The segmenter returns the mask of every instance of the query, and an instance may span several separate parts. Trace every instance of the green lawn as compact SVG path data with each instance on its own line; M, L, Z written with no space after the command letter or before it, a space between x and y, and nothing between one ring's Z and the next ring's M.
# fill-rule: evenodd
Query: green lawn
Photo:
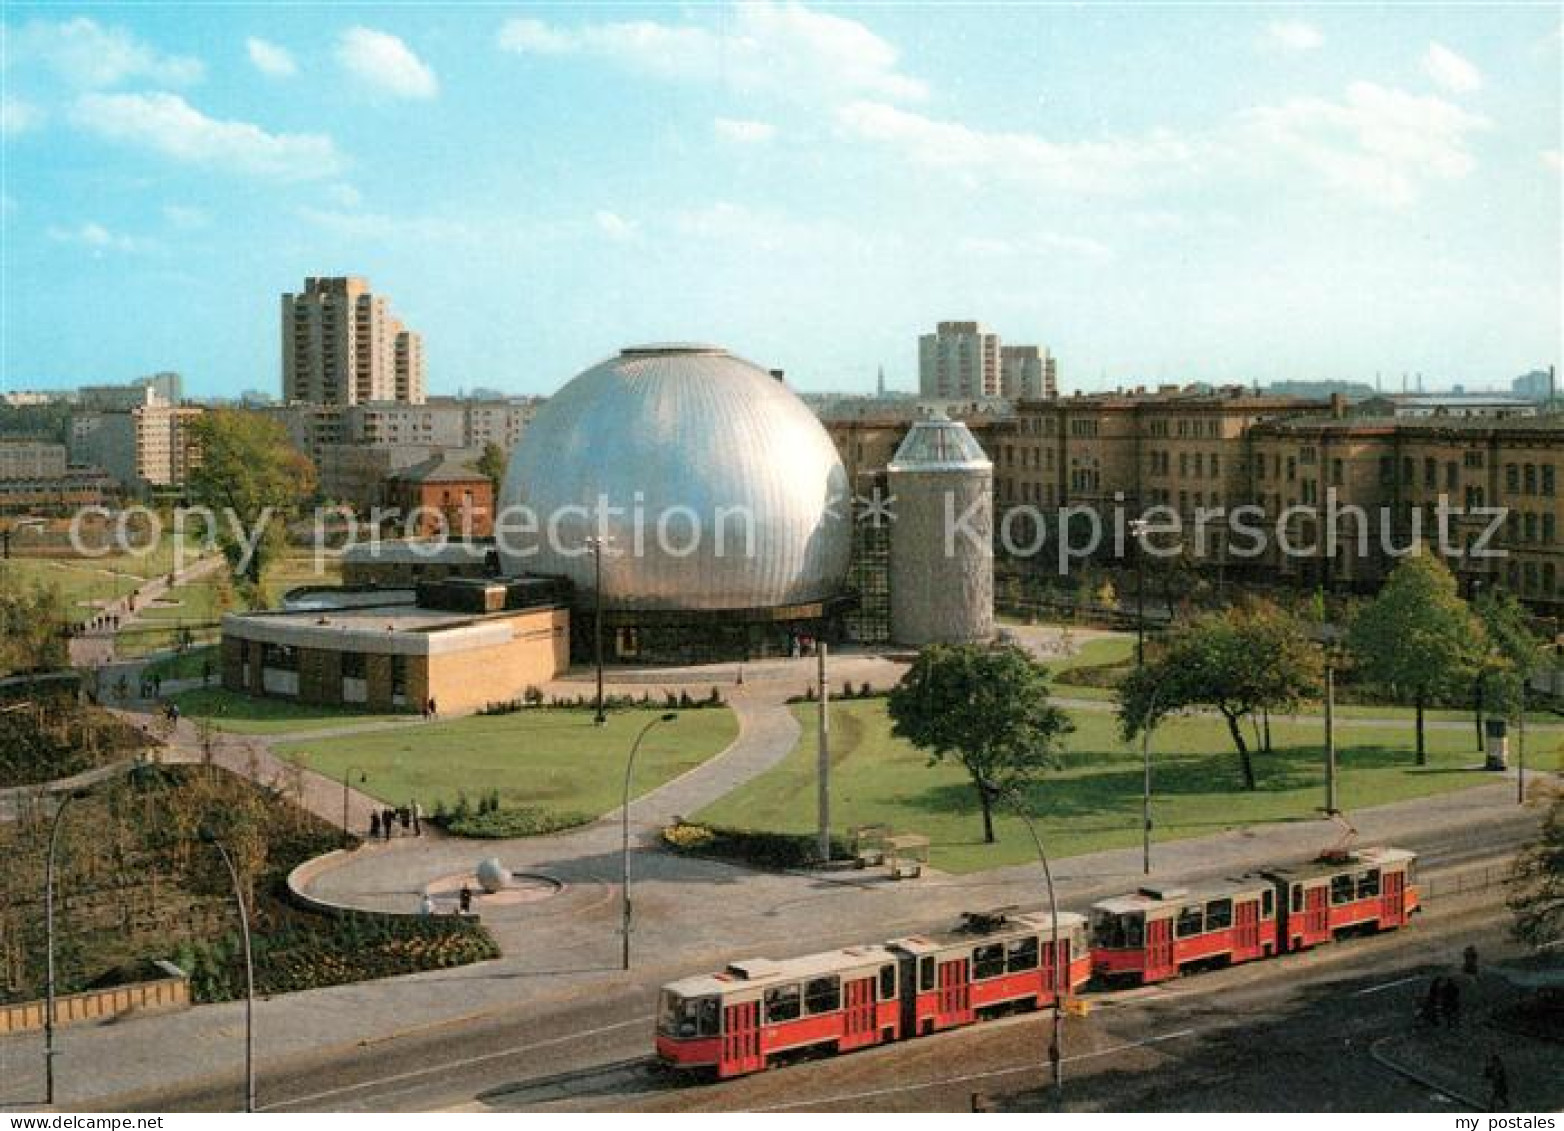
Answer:
M194 719L209 719L218 730L242 734L271 735L323 730L334 727L401 720L412 721L417 717L410 713L374 713L343 708L303 704L288 700L253 697L217 688L183 691L171 697L186 717Z
M216 623L224 612L234 608L235 594L223 576L207 577L177 585L156 603L143 606L138 612L136 622L125 625L116 635L115 644L117 655L135 657L176 647L182 630L188 630L194 643L211 643L217 639Z
M1019 820L1001 816L996 846L981 844L981 819L968 779L957 765L928 766L926 755L890 735L884 701L838 703L832 710L832 814L838 828L877 823L932 837L932 865L956 873L1030 860L1033 853ZM1241 790L1237 760L1222 723L1205 717L1169 720L1153 740L1156 837L1164 840L1211 834L1240 826L1312 818L1324 797L1318 725L1273 724L1274 754L1256 756L1260 788L1252 794ZM1063 767L1034 789L1031 801L1054 853L1063 856L1139 844L1142 773L1138 750L1119 742L1113 717L1103 712L1072 712L1078 730L1068 740ZM1413 766L1412 731L1340 726L1338 730L1341 802L1348 809L1447 792L1495 781L1494 776L1468 769L1477 759L1464 732L1429 732L1430 766ZM816 815L813 705L795 707L806 737L782 764L694 816L713 823L784 832L810 832ZM1552 765L1558 766L1557 736L1548 741ZM1534 766L1543 762L1541 743L1532 746ZM1336 835L1321 826L1322 842Z
M474 716L400 730L278 746L278 752L331 777L362 771L368 776L359 788L390 803L403 804L414 798L428 811L440 800L451 806L463 792L474 801L491 789L498 791L504 807L536 806L554 812L597 816L617 807L622 788L624 760L639 730L657 714L646 710L613 711L604 727L594 726L591 711L539 708L498 716ZM636 797L689 770L726 748L737 737L737 719L726 707L678 711L676 720L650 730L638 755L632 792Z
M147 664L144 670L149 677L155 674L165 681L181 679L200 679L209 665L211 679L215 684L220 674L220 652L216 645L198 645L182 653L171 653Z

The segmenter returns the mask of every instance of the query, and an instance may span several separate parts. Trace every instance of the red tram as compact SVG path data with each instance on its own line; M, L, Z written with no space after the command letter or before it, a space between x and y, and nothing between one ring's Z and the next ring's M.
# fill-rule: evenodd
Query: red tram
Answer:
M1415 854L1396 848L1374 848L1326 855L1305 865L1270 868L1195 888L1149 887L1093 905L1090 922L1079 914L1060 912L1056 944L1052 916L1047 911L968 913L955 929L782 960L755 958L732 963L722 972L683 979L662 987L656 1031L656 1055L666 1066L727 1078L763 1070L776 1058L802 1051L845 1052L963 1026L1000 1012L1053 1005L1058 983L1070 997L1095 975L1104 981L1158 982L1203 967L1241 963L1310 948L1356 930L1387 930L1404 926L1420 904L1413 878Z

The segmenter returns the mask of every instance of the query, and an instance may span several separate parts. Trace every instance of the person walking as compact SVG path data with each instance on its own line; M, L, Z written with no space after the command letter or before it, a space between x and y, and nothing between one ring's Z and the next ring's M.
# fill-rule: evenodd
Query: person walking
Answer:
M411 827L411 810L409 806L400 807L397 811L398 820L402 831L405 834L409 832Z
M425 893L420 900L419 909L420 916L425 917L431 916L434 912L434 902L429 894Z
M1438 1028L1442 998L1443 978L1436 976L1429 983L1418 1013L1419 1021L1431 1028Z
M374 840L379 839L381 834L381 825L380 814L376 811L372 811L370 815L369 834L369 839Z
M393 830L394 820L394 813L389 807L382 811L381 816L383 839L388 842L391 838Z
M473 896L473 893L469 885L464 883L459 892L459 909L461 914L470 914Z
M1510 1098L1507 1071L1501 1057L1495 1051L1489 1058L1483 1074L1490 1088L1489 1109L1496 1112L1507 1110L1510 1105Z
M438 716L437 704L435 698L430 696L427 701L427 717L435 720Z
M413 833L415 837L421 837L422 833L422 819L423 815L421 805L415 800L411 803L412 825Z
M1475 945L1468 944L1463 951L1463 971L1466 975L1475 977L1479 971L1479 955Z
M1441 991L1440 1012L1446 1027L1452 1029L1458 1026L1461 1006L1459 985L1454 978L1446 978L1443 983Z

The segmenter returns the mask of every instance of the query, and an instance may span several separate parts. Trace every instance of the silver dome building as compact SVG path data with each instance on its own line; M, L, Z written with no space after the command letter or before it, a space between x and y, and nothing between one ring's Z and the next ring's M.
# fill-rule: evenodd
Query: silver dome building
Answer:
M588 539L607 535L601 563L603 604L619 653L644 653L646 626L705 626L753 623L806 622L822 630L842 596L851 545L851 500L845 472L828 434L807 406L771 373L716 346L674 344L630 348L574 377L542 406L513 453L500 496L497 530L502 567L508 572L565 576L573 583L583 612L595 605L596 565ZM663 651L699 652L688 634ZM753 632L732 643L748 653Z

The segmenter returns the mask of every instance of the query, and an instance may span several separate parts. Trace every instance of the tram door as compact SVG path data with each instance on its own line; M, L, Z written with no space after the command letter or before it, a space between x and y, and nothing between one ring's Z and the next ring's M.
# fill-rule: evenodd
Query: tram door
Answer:
M732 1003L725 1008L724 1015L722 1044L723 1054L719 1074L726 1077L761 1070L764 1066L764 1058L760 1050L759 1001Z
M1236 911L1234 942L1235 949L1239 951L1253 951L1259 948L1259 903L1254 900L1245 900L1237 904Z
M970 960L966 957L954 960L942 961L938 965L938 988L939 992L938 1023L941 1027L968 1023L975 1019L970 997Z
M1405 908L1405 884L1406 874L1398 870L1393 871L1387 870L1382 873L1381 888L1380 927L1385 928L1394 928L1403 925L1406 917Z
M1304 932L1304 942L1310 944L1327 940L1330 936L1329 911L1329 886L1324 883L1305 889Z
M1145 925L1145 962L1142 981L1155 981L1170 975L1174 972L1172 935L1173 919L1166 917L1148 920Z
M871 977L844 982L844 1014L842 1035L839 1042L840 1048L845 1050L875 1043L878 1033L876 1014L877 978Z

